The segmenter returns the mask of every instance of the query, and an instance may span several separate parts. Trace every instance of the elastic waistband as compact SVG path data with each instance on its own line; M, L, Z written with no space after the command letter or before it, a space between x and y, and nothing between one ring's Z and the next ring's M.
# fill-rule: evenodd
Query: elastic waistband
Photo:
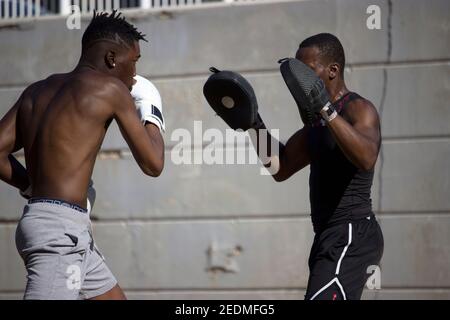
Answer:
M355 223L359 222L363 220L376 220L375 215L373 212L369 212L369 213L362 215L353 216L342 219L340 219L336 221L329 222L322 224L313 222L314 233L320 233L329 228L336 227L334 226L350 223Z
M85 214L87 214L87 209L81 207L81 206L67 202L62 200L46 198L33 198L28 201L28 204L34 204L41 203L59 205L79 212Z

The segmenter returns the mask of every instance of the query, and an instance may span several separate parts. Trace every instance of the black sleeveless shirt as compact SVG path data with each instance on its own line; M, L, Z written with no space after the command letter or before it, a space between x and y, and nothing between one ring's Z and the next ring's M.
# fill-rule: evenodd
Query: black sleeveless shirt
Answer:
M308 132L308 144L311 157L309 185L310 185L311 216L315 232L321 232L327 227L365 217L372 214L371 197L371 188L375 171L362 171L355 166L347 159L334 139L326 124L318 120ZM349 92L332 105L341 116L345 112L345 108L350 101L363 98L355 93Z

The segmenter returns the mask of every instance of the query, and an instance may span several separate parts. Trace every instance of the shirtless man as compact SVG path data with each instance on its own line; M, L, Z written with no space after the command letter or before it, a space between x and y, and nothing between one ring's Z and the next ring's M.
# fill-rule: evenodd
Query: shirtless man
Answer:
M18 100L0 122L0 178L5 182L21 190L21 194L30 198L16 231L16 245L27 270L27 282L24 299L125 299L124 294L93 241L88 211L87 191L96 158L110 123L115 119L137 163L145 174L154 177L160 176L164 165L164 143L161 133L164 127L159 95L149 81L136 75L136 63L140 56L139 40L145 40L144 36L115 11L109 15L105 13L95 14L82 39L82 51L80 61L73 71L63 74L55 74L26 88ZM26 170L11 154L24 148Z

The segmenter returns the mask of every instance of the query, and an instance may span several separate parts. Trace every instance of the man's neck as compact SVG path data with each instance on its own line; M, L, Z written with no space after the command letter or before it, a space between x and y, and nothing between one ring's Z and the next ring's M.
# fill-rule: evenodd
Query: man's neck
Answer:
M81 57L74 71L89 69L101 72L107 72L107 70L105 68L104 64L102 64L96 63L95 59L92 59L88 57Z
M337 80L336 84L330 84L328 89L327 87L327 89L330 95L330 99L333 104L335 102L344 96L345 94L349 92L349 91L346 87L345 82L342 80L338 81Z

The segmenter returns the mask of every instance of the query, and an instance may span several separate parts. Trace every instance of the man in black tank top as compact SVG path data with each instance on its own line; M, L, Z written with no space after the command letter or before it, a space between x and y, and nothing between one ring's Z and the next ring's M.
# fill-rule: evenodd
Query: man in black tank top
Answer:
M310 166L310 198L312 214L312 220L315 232L319 233L327 227L371 215L371 200L370 195L374 172L373 168L365 170L359 168L349 161L337 143L332 133L321 119L312 126L308 135L308 147L311 159ZM365 104L364 98L353 92L347 92L333 104L335 111L345 119L348 105L359 99Z
M273 170L273 178L277 181L283 181L310 164L310 191L311 215L315 236L309 259L310 274L305 298L319 300L360 299L371 270L379 264L384 248L382 232L373 214L370 197L375 165L381 142L380 122L377 111L371 102L348 90L344 81L345 56L343 48L339 40L331 34L323 33L305 39L300 45L295 57L308 66L322 79L330 98L333 108L336 112L326 115L311 125L306 125L292 136L285 145L280 143L280 152L278 157L273 155L267 166ZM257 129L264 129L266 125L262 124Z

